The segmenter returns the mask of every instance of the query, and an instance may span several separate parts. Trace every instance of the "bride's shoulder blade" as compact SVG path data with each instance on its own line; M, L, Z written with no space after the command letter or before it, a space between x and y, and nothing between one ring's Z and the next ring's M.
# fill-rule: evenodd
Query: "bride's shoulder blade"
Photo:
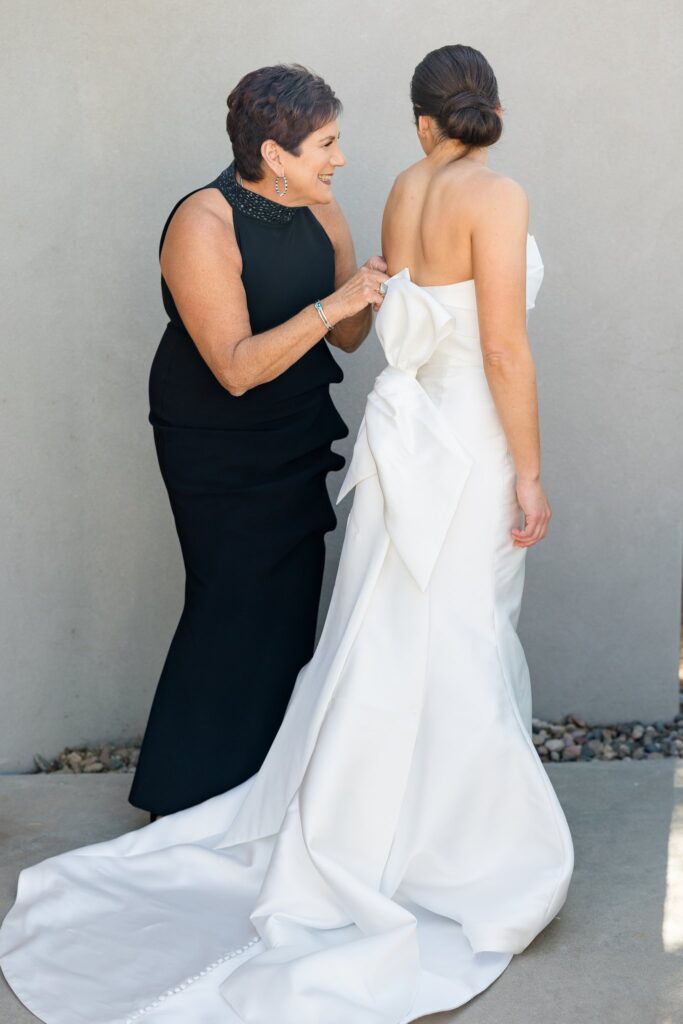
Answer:
M385 214L400 200L408 188L412 179L414 170L422 161L409 166L398 173L395 178L388 193L384 210Z
M424 164L424 160L420 160L404 169L397 174L388 193L383 210L382 221L382 231L383 243L387 237L387 232L391 229L391 225L406 207L411 205L411 198L414 198L416 181L420 166Z

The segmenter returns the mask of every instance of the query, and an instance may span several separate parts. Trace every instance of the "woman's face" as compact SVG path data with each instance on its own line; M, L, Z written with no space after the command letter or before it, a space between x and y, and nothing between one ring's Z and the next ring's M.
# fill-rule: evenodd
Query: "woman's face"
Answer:
M337 168L346 165L346 159L339 145L340 133L335 119L308 135L300 145L300 155L296 156L277 146L277 155L266 150L270 143L264 143L264 159L273 172L280 175L285 174L289 182L285 202L293 205L302 203L308 205L330 203L332 196L332 186L333 176ZM283 184L281 179L279 186L282 193Z

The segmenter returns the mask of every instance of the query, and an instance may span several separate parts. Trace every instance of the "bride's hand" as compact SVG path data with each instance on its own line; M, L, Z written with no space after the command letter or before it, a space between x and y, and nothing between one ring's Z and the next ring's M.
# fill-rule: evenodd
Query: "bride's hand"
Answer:
M524 514L524 529L514 528L511 531L513 538L513 546L522 547L530 547L545 537L552 512L540 480L527 481L518 479L516 487L517 499Z

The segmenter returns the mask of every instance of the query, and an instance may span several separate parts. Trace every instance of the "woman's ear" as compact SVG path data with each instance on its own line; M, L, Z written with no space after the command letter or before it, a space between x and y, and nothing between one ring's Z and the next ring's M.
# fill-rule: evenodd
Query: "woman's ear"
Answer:
M280 148L275 140L267 139L261 144L261 154L264 161L267 165L277 176L281 176L285 173L280 154Z
M431 134L431 118L426 115L419 115L417 121L417 129L418 135L422 138L428 138Z

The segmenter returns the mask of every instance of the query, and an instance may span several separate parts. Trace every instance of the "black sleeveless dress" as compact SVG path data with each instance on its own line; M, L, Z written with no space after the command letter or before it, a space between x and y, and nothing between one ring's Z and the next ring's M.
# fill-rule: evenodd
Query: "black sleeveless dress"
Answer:
M237 397L225 390L208 368L183 324L162 276L162 297L170 320L154 357L149 382L150 416L160 468L168 493L186 569L185 603L156 691L128 801L161 816L186 808L233 787L258 771L281 724L298 672L312 656L324 561L324 534L336 526L336 517L327 493L326 475L344 466L344 458L331 450L331 442L349 433L332 402L328 386L344 377L321 334L321 340L280 376ZM334 289L335 254L327 233L308 207L286 207L237 185L233 163L205 188L217 188L232 207L235 234L243 260L242 276L253 334L274 328ZM160 251L170 220L185 196L174 206L162 233Z

